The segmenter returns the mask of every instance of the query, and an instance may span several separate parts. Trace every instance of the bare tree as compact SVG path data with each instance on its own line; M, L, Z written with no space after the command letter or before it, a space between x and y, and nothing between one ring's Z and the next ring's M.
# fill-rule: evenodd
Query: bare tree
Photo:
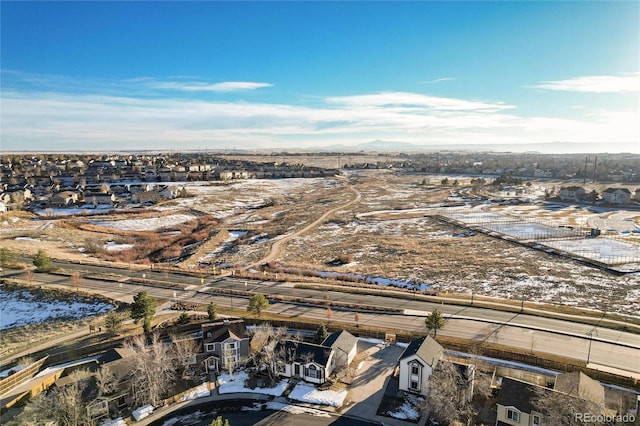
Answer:
M272 386L278 381L279 368L287 361L289 355L285 345L281 344L285 341L286 336L284 328L275 328L268 324L263 324L255 327L252 331L252 346L254 349L250 357L251 363L260 371L266 374Z
M196 354L200 351L197 342L191 338L180 338L174 335L170 337L174 346L174 353L176 364L179 368L182 378L186 380L192 379L197 374L194 368L196 364Z
M233 382L233 374L236 369L238 362L236 358L236 350L232 349L229 345L225 345L221 355L222 355L223 364L230 377Z
M139 405L149 404L157 406L164 396L168 395L175 378L175 366L173 360L171 346L165 345L160 341L157 333L153 333L149 346L145 345L145 339L144 335L138 335L131 340L125 343L125 348L136 351L137 355L133 358L131 388L131 394L135 403Z
M25 273L25 277L29 285L32 285L34 276L33 271L29 269Z
M545 419L553 419L553 424L559 426L574 426L586 424L575 415L578 413L591 413L595 415L603 412L604 407L600 407L596 404L587 400L584 395L574 396L542 387L535 387L534 393L533 406L544 415ZM604 425L600 422L593 422L589 425Z
M96 371L95 376L96 385L98 392L98 396L109 395L117 390L117 378L113 372L108 366L104 365Z
M429 389L425 403L427 408L430 412L431 416L444 423L450 424L456 421L462 420L466 423L470 420L474 413L473 409L467 398L461 395L461 385L466 381L454 364L445 360L440 360L429 379Z
M72 286L76 288L76 293L80 292L79 291L81 280L81 276L79 272L75 271L70 275L69 279Z
M30 403L25 409L23 416L37 424L42 424L48 422L53 421L62 426L74 426L90 424L85 405L82 395L87 385L86 380L88 373L84 370L79 370L70 373L70 383L62 387L57 387L49 392L47 395L41 394Z

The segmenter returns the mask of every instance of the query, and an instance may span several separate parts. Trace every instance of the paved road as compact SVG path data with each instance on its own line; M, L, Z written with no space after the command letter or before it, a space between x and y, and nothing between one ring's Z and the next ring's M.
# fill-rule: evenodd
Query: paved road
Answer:
M622 211L620 212L612 212L593 217L588 218L588 223L591 227L606 230L611 230L621 232L637 231L639 229L634 224L634 219L638 216L638 212Z
M399 307L412 314L394 314L359 312L359 323L364 325L426 333L423 315L435 308L440 309L448 319L447 326L439 333L443 335L499 344L528 351L547 353L592 363L594 367L602 366L611 369L618 369L620 374L640 379L640 335L572 322L477 308L443 305L427 302L389 298L381 296L355 295L328 291L291 289L291 283L259 283L247 281L246 289L252 293L270 294L280 292L322 300L325 293L329 299L363 304ZM136 293L144 291L157 298L205 304L213 302L220 306L242 308L247 305L248 297L208 294L201 291L210 286L245 289L245 280L227 279L217 282L206 282L204 286L200 286L197 277L184 277L189 281L196 281L191 289L173 289L145 286L136 283L81 279L80 286L83 291L98 293L110 298L130 303ZM268 311L292 318L315 319L319 322L327 320L326 308L299 304L273 303ZM71 286L68 277L47 274L34 274L34 280L48 284ZM354 323L354 312L333 307L332 321Z

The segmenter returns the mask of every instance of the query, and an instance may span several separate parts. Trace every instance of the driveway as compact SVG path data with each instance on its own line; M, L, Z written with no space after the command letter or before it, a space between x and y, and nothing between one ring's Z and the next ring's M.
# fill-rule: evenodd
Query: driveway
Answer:
M347 404L339 411L341 414L363 419L374 420L383 423L390 423L392 419L376 416L376 412L384 394L388 381L392 376L398 360L405 348L394 345L387 346L383 344L374 345L360 341L358 351L367 350L369 357L365 359L356 377L346 398ZM409 423L393 420L393 424L409 424ZM360 345L365 346L361 349Z

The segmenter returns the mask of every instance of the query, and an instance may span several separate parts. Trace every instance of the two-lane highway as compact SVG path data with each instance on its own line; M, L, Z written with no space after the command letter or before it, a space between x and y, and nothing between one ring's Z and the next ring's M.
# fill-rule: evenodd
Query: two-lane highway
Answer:
M443 335L497 344L537 353L546 353L588 362L595 368L604 369L640 379L640 335L561 320L473 307L468 307L394 298L376 295L359 295L326 290L297 289L290 283L261 282L229 278L207 281L202 286L198 277L182 275L172 275L170 280L183 284L187 288L166 288L150 286L124 280L119 282L94 279L81 279L79 285L82 291L97 293L116 300L131 302L136 292L145 291L157 298L203 304L212 302L225 307L246 308L249 294L260 293L269 296L274 294L291 295L320 303L338 301L361 305L401 308L404 314L358 311L359 323L363 325L425 333L424 316L436 308L442 311L447 319L447 326L439 332ZM315 319L319 322L327 321L327 312L324 306L275 302L268 311L291 318ZM74 286L68 277L39 273L32 276L35 281L47 285ZM355 323L354 311L341 309L334 306L331 321ZM214 288L241 290L248 292L246 296L209 294Z

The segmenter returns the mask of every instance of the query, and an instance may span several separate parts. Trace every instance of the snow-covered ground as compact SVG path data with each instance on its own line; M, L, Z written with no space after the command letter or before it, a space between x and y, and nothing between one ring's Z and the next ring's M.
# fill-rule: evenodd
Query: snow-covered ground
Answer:
M108 251L118 251L125 250L133 248L133 244L119 244L113 241L109 241L105 244L104 249Z
M568 236L572 234L564 228L560 228L534 223L486 223L481 225L483 228L519 239L535 239Z
M256 393L275 396L280 396L286 389L288 385L288 379L281 380L274 388L260 388L258 387L254 389L248 388L245 384L248 378L248 374L243 371L239 371L233 374L233 381L228 373L221 374L218 378L218 390L220 394L237 393Z
M196 216L184 214L174 214L166 216L147 218L112 220L96 220L92 221L93 224L105 227L128 231L152 231L181 224L194 219Z
M183 395L181 400L184 401L191 400L199 398L208 396L210 395L210 391L206 383L204 383L194 388L193 388Z
M154 408L152 405L147 405L140 407L132 411L132 417L137 421L139 421L144 418L147 417L153 412Z
M416 404L409 400L405 400L404 404L394 411L387 412L387 416L398 419L415 421L419 419L420 416L419 409Z
M77 319L107 313L114 307L110 304L105 302L91 301L80 298L74 298L69 300L49 299L39 298L34 294L24 290L14 290L8 291L2 287L0 291L0 330L32 324L54 319Z
M605 263L618 263L636 261L640 261L640 246L629 242L602 238L586 238L582 239L562 240L547 241L542 245L546 246L579 255L579 256Z
M292 414L307 414L312 415L318 417L324 417L328 418L331 416L329 414L323 411L315 409L293 405L280 403L281 402L271 401L266 404L266 408L276 411L283 411Z
M20 371L28 366L29 365L17 365L2 371L0 371L0 379L8 377L8 376L17 372Z
M221 243L219 247L203 256L200 260L205 260L211 257L213 257L222 252L227 248L235 241L239 238L246 235L249 232L245 231L229 231L229 237L225 241Z
M337 391L326 390L324 391L317 390L313 385L307 383L299 382L290 393L288 397L291 399L303 402L322 405L327 405L335 407L340 407L342 404L347 394L347 390Z

